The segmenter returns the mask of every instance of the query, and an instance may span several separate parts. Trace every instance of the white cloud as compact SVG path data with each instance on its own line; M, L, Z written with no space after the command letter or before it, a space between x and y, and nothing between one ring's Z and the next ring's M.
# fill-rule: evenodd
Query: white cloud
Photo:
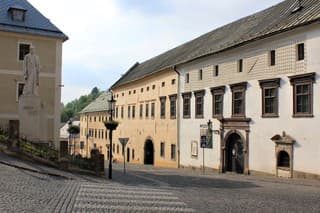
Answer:
M123 73L137 61L142 62L191 39L244 16L249 15L282 0L275 0L264 1L256 0L233 0L223 1L201 0L161 0L169 10L163 11L157 8L152 8L153 11L144 11L144 7L132 7L132 1L127 1L126 7L122 7L117 0L92 0L88 1L80 0L54 0L28 0L71 38L64 45L63 62L68 67L82 67L84 76L75 76L71 79L63 78L69 81L73 81L73 85L77 85L77 77L86 78L91 84L87 91L97 84L93 80L98 76L105 81L105 88L109 87ZM69 90L63 90L63 100L68 101L79 96L85 89L79 90L74 86ZM63 69L64 75L72 73L77 71ZM160 10L153 14L154 10Z

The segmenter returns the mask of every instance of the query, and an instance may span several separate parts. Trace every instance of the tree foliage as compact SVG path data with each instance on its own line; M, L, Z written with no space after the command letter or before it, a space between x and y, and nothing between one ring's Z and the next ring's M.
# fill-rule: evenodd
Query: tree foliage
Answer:
M76 125L73 125L69 126L67 130L69 134L75 135L80 133L80 127Z
M81 96L79 99L76 99L66 104L63 108L61 114L61 122L66 122L71 118L79 115L79 112L84 109L84 108L98 97L101 93L101 91L96 87L94 87L91 91L91 93L90 94Z

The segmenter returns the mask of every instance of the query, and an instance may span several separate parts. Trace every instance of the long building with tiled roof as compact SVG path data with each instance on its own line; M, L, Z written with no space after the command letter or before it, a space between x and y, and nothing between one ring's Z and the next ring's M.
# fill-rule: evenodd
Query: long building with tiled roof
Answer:
M226 25L205 34L195 39L148 60L142 63L138 63L126 72L111 88L115 88L123 85L143 78L156 73L173 67L174 66L179 65L207 56L215 54L238 47L242 46L251 42L266 38L303 26L316 22L320 20L320 1L316 0L303 0L299 2L298 0L286 0L278 4L269 8Z

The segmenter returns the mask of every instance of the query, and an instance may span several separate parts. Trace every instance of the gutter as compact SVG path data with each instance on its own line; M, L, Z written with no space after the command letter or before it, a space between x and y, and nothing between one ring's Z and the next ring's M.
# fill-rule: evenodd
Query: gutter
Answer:
M180 120L181 122L180 115L180 110L181 112L180 105L180 95L181 91L180 87L181 83L180 82L180 78L181 74L180 73L177 69L177 66L175 65L171 68L177 73L178 77L178 82L177 99L177 130L177 144L178 150L177 148L178 158L178 168L180 168L180 127L181 125Z

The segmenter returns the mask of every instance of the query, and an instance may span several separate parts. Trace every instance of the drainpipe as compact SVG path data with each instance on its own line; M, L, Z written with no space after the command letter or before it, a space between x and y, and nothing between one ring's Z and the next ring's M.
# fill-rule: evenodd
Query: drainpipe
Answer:
M178 151L177 149L178 157L178 168L180 168L180 124L181 126L180 122L181 118L180 120L180 92L181 94L180 85L180 75L181 75L179 71L178 72L177 67L175 64L173 67L173 70L177 73L178 77L178 83L177 100L177 110L178 108L177 113L177 143Z

